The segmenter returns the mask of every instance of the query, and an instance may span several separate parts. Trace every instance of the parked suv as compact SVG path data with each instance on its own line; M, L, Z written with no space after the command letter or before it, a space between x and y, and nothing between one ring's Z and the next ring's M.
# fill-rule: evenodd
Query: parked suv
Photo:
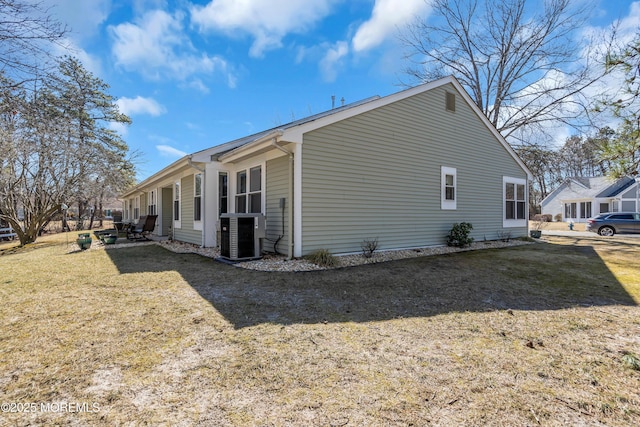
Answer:
M612 212L601 214L587 220L586 227L587 231L595 232L603 236L612 236L617 233L640 233L640 213L628 212Z

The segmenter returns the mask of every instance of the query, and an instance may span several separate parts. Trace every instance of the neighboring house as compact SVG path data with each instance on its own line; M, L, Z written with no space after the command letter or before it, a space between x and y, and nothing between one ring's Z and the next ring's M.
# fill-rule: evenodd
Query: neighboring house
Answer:
M634 179L630 177L624 177L616 180L606 177L574 177L567 179L541 202L542 214L551 214L555 220L557 215L561 215L562 221L585 222L589 218L601 213L638 210L636 189L637 185Z
M477 240L495 240L507 231L513 237L526 236L528 228L528 182L532 175L508 144L477 107L456 79L448 77L384 97L373 97L188 155L146 179L122 196L124 203L124 219L132 221L147 213L158 215L156 234L208 247L219 246L219 221L221 213L260 212L267 216L264 249L298 257L323 247L335 254L360 252L362 241L377 239L381 250L444 245L448 231L455 222L470 222L473 226L472 236Z

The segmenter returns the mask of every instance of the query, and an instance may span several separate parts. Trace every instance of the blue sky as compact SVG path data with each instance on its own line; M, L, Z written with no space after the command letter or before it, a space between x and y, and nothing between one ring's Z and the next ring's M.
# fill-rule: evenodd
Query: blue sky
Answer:
M132 125L119 129L132 150L142 152L138 178L144 179L182 156L331 108L331 96L335 94L337 106L344 97L346 104L374 95L385 95L401 90L402 69L408 64L402 59L404 50L397 38L398 30L417 16L429 17L430 10L425 0L202 0L188 1L138 0L49 0L55 16L70 26L69 41L76 55L89 70L109 84L121 110L132 118ZM640 3L626 0L595 0L588 26L602 29L618 19L625 37L632 37L640 26Z

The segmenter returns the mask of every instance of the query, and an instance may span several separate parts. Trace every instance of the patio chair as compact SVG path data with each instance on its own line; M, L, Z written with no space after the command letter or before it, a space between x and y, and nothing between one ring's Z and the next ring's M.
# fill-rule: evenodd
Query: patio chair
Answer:
M127 231L127 240L149 240L148 235L154 230L157 217L157 215L148 215L140 217L137 223L132 225Z

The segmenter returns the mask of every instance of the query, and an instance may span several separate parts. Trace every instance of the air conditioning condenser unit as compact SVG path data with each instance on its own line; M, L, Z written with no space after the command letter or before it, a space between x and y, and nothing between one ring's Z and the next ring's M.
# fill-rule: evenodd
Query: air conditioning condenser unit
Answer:
M248 260L261 258L262 254L262 240L266 235L266 223L265 216L259 213L227 213L220 216L220 234L221 240L220 245L221 257L234 261Z

